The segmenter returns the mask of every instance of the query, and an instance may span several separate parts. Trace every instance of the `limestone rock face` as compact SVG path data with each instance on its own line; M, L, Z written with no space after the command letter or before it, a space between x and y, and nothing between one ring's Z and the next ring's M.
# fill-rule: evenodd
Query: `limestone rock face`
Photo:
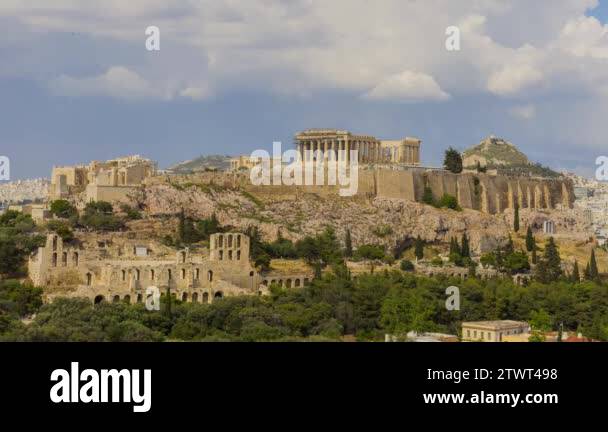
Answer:
M277 238L279 233L285 238L295 241L307 235L315 235L329 225L335 229L338 239L343 240L346 230L350 230L354 247L366 243L386 245L387 249L393 248L398 241L419 236L429 243L447 243L452 236L460 239L463 233L467 232L473 252L485 253L506 242L513 225L513 210L507 209L502 213L493 215L474 210L457 211L442 209L403 199L375 197L342 198L335 196L325 196L312 193L300 193L292 195L255 195L237 187L188 184L178 187L163 183L146 186L143 203L148 216L157 217L177 214L183 209L189 215L196 218L205 218L215 214L222 225L230 226L237 231L243 231L252 226L257 226L264 240L271 241ZM551 219L556 224L558 235L579 235L584 239L589 228L575 210L569 209L560 210L520 208L520 225L524 231L530 223L536 232L542 231L543 220ZM175 224L168 222L156 228L158 233L175 231Z

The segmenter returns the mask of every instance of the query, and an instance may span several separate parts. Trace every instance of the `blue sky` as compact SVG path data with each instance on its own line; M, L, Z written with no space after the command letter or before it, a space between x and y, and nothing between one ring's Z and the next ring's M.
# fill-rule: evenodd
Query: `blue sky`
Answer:
M169 6L158 0L89 1L24 2L5 0L0 5L0 26L8 31L0 39L0 152L10 158L13 179L48 176L52 166L139 153L159 161L162 167L203 154L240 154L270 147L274 140L290 146L294 132L311 127L333 127L389 139L415 135L423 140L422 160L428 165L440 165L443 151L448 145L463 149L494 133L516 144L534 160L554 167L591 175L596 157L608 151L605 137L608 106L608 4L594 0L491 0L452 2L445 0L411 1L276 0L176 1ZM161 51L146 52L144 29L151 24L161 28ZM460 52L445 51L445 28L451 25L460 27L462 43Z

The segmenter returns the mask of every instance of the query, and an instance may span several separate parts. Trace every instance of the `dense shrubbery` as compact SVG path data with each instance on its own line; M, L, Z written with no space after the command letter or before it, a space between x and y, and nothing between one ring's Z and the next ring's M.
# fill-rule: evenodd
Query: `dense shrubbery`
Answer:
M496 319L526 320L548 329L557 329L562 322L565 329L577 330L590 337L608 340L608 287L591 282L573 283L562 280L550 285L534 282L527 286L515 286L509 279L481 280L471 278L465 281L419 277L398 271L361 275L354 281L344 266L336 265L331 271L302 289L285 290L273 287L268 297L236 297L220 299L209 305L184 303L174 300L171 311L146 311L142 305L112 304L91 305L90 301L74 299L57 299L54 303L42 306L32 324L25 326L17 318L36 309L40 295L30 287L1 287L0 292L0 331L4 340L69 341L93 340L99 341L220 340L250 341L279 340L336 340L344 334L354 334L365 340L381 339L384 332L401 333L413 330L458 333L461 321ZM445 307L445 288L450 285L459 285L462 298L460 311L447 311Z
M446 208L451 209L457 211L462 211L462 209L459 205L456 197L453 196L446 193L438 200L435 199L430 187L425 187L423 196L421 201L425 204L433 206L437 208Z
M0 276L4 275L9 276L23 276L25 273L24 269L25 261L29 254L44 244L44 237L39 234L35 224L29 215L24 215L19 212L9 210L0 216Z

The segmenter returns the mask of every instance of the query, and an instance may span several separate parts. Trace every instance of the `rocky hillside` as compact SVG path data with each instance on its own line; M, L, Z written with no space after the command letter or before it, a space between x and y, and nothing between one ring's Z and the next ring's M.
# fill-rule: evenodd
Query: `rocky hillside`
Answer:
M529 176L549 178L556 178L562 175L547 167L537 163L533 163L513 144L501 138L491 136L481 141L478 145L471 147L463 152L463 166L468 169L475 169L479 166L489 169L493 169L502 174L520 176Z
M292 199L255 196L240 188L192 184L178 187L170 184L155 184L146 188L144 204L147 214L153 218L176 214L182 207L188 215L198 218L205 218L215 213L222 224L241 231L254 224L259 228L265 240L273 241L280 231L282 236L295 241L306 235L316 235L328 225L335 229L339 238L343 240L346 229L350 229L354 246L368 243L385 245L388 249L394 247L397 241L418 236L431 243L447 243L452 236L459 237L466 231L470 237L473 250L479 253L491 250L506 240L512 224L512 214L490 215L471 210L459 212L402 200L377 198L371 199L358 199L334 197L326 198L313 194L304 194ZM562 216L551 216L562 233L579 230L576 219L570 215ZM523 227L530 221L542 227L541 219L548 216L522 209L520 214ZM161 236L175 229L175 221L154 227L157 235Z
M475 168L478 162L483 167L515 166L530 165L530 162L524 153L518 150L515 145L503 139L491 136L481 141L480 143L464 151L463 156L463 165L468 168Z

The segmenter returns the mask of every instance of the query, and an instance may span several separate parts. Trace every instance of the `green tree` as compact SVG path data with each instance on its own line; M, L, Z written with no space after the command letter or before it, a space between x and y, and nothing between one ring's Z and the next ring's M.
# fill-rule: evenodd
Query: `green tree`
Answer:
M542 258L538 259L535 270L535 277L539 282L547 284L555 282L562 276L561 261L558 249L552 236L545 246L545 250Z
M548 282L552 282L557 281L562 274L561 263L561 259L557 245L556 245L553 237L550 237L545 248L544 254L543 258L546 263L547 274Z
M60 218L68 219L78 215L78 211L69 201L65 200L56 200L50 203L50 213Z
M345 257L352 257L353 253L352 242L350 229L347 229L345 234L345 238L344 243L345 243L344 254Z
M49 220L46 225L47 229L54 232L61 237L64 242L69 242L75 239L74 234L72 230L68 224L63 221L59 220Z
M551 315L545 310L541 308L540 310L534 311L531 312L529 322L532 329L537 330L544 332L552 330L553 324Z
M504 264L505 269L511 274L516 274L526 272L530 269L530 265L527 254L523 252L515 252L510 254L505 257Z
M411 261L407 260L402 260L400 264L400 266L401 270L407 272L411 272L415 270L415 266L414 265Z
M424 189L424 192L422 198L422 203L429 205L434 206L436 205L432 190L430 187L426 186Z
M445 151L444 165L445 169L453 173L461 173L463 169L463 163L461 153L451 147Z
M418 260L420 260L424 258L424 243L420 236L421 235L418 235L415 241L415 255Z
M519 205L516 201L515 203L514 208L514 232L518 232L520 228L519 211Z
M591 255L589 262L588 279L589 280L593 280L591 281L598 280L599 278L599 273L596 260L595 254L595 250L593 249L592 248Z
M580 276L578 262L575 260L573 268L573 273L572 271L571 279L573 283L579 283L580 281Z
M534 250L535 246L535 240L530 226L528 226L526 234L526 248L528 252L532 252Z
M462 236L461 247L461 253L460 253L463 258L470 258L471 255L470 250L470 246L468 236L464 232Z
M456 211L460 211L462 210L458 203L457 198L453 196L446 193L440 199L436 204L437 207L451 209Z

